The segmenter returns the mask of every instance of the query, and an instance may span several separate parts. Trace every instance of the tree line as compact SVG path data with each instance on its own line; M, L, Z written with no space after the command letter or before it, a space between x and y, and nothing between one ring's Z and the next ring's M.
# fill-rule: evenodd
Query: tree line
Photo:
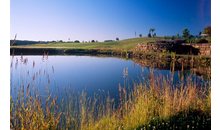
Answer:
M188 28L184 28L182 31L182 38L190 40L190 39L194 38L198 39L197 38L205 37L208 41L210 44L211 42L211 26L206 26L208 27L203 28L203 33L200 31L198 35L194 36L190 34L190 32ZM23 45L40 44L38 43L43 44L45 44L59 42L63 43L64 41L63 40L59 40L55 41L56 40L50 41L36 41L20 40L16 40L16 42L13 41L15 40L10 40L10 45L14 44L12 45L14 46L19 45ZM156 33L154 32L156 29L152 27L152 29L151 27L147 36L150 37L152 37L152 41L153 41L153 37L157 36L156 35ZM174 39L179 39L180 37L179 33L178 33L170 38L173 40ZM70 40L70 38L67 39L70 41L64 42L66 43L80 43L80 41L79 40L71 41ZM98 42L98 40L90 40L92 41L88 40L90 41L82 41L82 43L88 43L92 42L90 43ZM110 42L115 40L104 40L104 42ZM115 41L119 41L119 39L120 38L116 37ZM139 37L142 37L142 34L139 34ZM136 36L136 30L135 32L135 38Z

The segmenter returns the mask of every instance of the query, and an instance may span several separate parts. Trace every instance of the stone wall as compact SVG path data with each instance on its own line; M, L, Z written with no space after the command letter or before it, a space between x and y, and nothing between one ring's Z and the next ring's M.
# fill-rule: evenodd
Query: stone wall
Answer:
M198 55L202 55L211 56L211 44L209 43L182 43L183 46L191 46L199 50Z
M145 44L139 43L141 44L136 45L133 49L133 50L140 51L157 51L155 52L159 51L162 52L164 50L170 50L168 49L172 48L173 45L171 44L165 43L167 44L147 44L149 43Z
M139 51L153 51L158 52L156 51L162 52L163 50L167 50L174 51L179 54L183 54L192 53L196 55L200 55L211 56L211 44L209 43L190 43L174 44L169 43L159 44L149 44L151 43L143 44L141 43L132 48L134 49L132 50Z

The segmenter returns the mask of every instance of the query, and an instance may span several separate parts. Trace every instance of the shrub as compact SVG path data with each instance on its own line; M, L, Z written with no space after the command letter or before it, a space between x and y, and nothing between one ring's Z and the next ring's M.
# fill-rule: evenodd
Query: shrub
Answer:
M207 43L209 42L205 39L196 39L198 40L194 39L188 39L187 38L186 43Z
M168 41L164 40L157 40L154 42L159 43L166 43Z
M152 44L156 42L148 42L148 44Z
M209 42L205 39L199 39L197 43L207 43Z
M80 43L80 41L76 40L75 39L74 43Z
M114 40L112 40L106 40L103 42L110 42Z
M177 39L172 41L174 42L172 43L184 43L186 41L183 39Z
M209 36L206 38L208 41L208 43L211 43L211 36Z

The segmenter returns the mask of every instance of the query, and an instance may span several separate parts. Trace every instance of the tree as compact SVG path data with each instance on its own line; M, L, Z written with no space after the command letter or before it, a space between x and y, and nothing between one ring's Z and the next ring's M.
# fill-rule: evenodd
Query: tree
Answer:
M74 43L81 43L77 40L75 40Z
M211 26L207 26L207 27L203 29L203 34L208 34L208 36L206 36L206 41L207 39L210 44L211 42Z
M135 38L136 36L136 30L135 32Z
M142 37L142 34L139 34L139 37Z
M97 42L98 42L98 40L94 41Z
M179 33L176 34L176 39L180 38L179 37Z
M189 34L187 37L187 39L190 39L194 37L193 35Z
M209 34L211 37L211 26L208 26L203 29L203 34Z
M91 42L95 42L95 40L91 40Z
M151 33L148 33L148 37L151 37Z
M59 42L64 42L61 40L59 40Z
M199 35L201 35L202 34L200 30Z
M183 37L185 38L189 36L189 32L188 28L184 28L182 31Z
M116 40L117 41L120 39L117 37Z
M149 32L150 30L152 33L152 35L153 36L153 32L155 31L155 28L150 28ZM152 36L152 42L153 41L153 37Z
M153 36L154 38L156 35L156 33L154 33Z

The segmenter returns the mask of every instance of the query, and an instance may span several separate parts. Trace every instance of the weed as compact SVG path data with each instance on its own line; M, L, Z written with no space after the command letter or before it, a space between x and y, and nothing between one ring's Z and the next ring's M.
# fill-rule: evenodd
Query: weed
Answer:
M153 129L192 128L202 128L206 123L208 128L210 127L211 107L211 87L209 82L202 84L195 83L191 77L187 77L186 81L182 81L178 84L174 86L173 81L173 77L167 77L155 74L153 70L150 70L151 74L146 77L143 73L144 82L139 83L135 82L133 87L129 88L127 83L128 81L128 69L124 69L123 73L124 81L125 82L123 88L119 83L119 88L120 104L116 107L113 99L111 99L109 94L104 98L96 94L92 97L87 98L84 90L80 93L75 94L70 91L71 84L68 91L65 86L63 88L65 92L65 96L62 97L62 94L58 88L56 93L61 93L61 99L53 95L48 91L43 95L37 94L35 81L37 78L35 77L32 84L22 85L21 86L20 90L26 90L26 94L24 91L19 91L18 95L11 95L10 100L10 125L11 129L79 129L83 130L100 129ZM46 75L49 81L49 76L47 73ZM38 75L41 75L40 69ZM54 67L52 67L53 72L54 74ZM142 73L145 71L142 68ZM46 89L47 85L43 87ZM102 94L101 89L100 92Z

